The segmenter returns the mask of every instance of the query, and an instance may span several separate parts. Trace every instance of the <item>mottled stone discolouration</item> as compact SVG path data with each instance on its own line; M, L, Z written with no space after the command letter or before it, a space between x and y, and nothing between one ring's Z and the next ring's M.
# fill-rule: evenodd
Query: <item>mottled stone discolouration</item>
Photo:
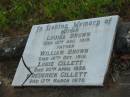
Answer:
M117 53L121 53L119 54L124 53L122 54L126 53L130 53L130 31L129 33L130 29L130 22L124 23L125 22L121 22L118 27L117 32L116 38L114 46L114 52Z
M24 48L27 40L27 35L25 36L17 37L13 38L7 37L3 38L3 40L4 41L0 42L0 60L2 60L10 58L19 58L22 54Z

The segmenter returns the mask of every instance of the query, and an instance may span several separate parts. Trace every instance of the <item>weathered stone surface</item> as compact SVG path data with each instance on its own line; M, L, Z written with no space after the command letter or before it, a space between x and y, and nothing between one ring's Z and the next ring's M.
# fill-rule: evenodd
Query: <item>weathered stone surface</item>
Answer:
M10 58L16 58L16 59L20 57L21 56L25 46L27 39L28 36L26 34L25 36L17 37L14 38L8 37L1 38L0 43L0 60L2 60Z
M121 54L124 53L122 54L130 53L130 22L126 22L125 24L125 22L121 22L118 27L117 32L115 43L114 48L114 52L117 53Z

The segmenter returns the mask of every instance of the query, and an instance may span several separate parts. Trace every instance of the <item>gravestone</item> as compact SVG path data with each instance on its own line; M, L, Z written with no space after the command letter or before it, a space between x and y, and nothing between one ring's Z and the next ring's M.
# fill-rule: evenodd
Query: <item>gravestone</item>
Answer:
M24 51L20 61L15 75L12 84L12 86L103 86L104 81L107 71L111 55L117 27L119 16L113 16L103 17L97 18L87 19L71 21L54 23L47 24L35 25L33 26L31 31Z

